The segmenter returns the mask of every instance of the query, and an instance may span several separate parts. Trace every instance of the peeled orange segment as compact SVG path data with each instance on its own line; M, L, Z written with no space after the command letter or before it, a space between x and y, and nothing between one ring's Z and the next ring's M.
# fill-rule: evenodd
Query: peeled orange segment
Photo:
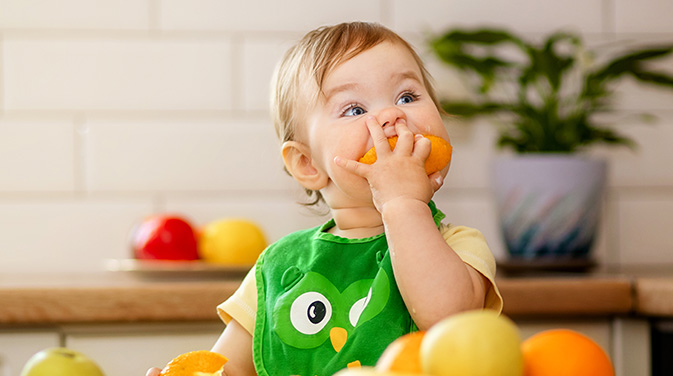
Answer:
M452 153L452 146L445 140L439 137L431 135L423 135L431 141L431 149L430 154L425 163L425 169L427 176L442 169L450 164ZM364 156L360 158L359 162L366 164L371 164L375 163L377 159L377 155L374 147L373 147L367 151ZM396 135L387 139L392 151L395 147L398 139Z
M222 375L221 369L228 360L227 358L217 353L205 350L199 350L182 354L171 360L161 372L159 376L217 376Z

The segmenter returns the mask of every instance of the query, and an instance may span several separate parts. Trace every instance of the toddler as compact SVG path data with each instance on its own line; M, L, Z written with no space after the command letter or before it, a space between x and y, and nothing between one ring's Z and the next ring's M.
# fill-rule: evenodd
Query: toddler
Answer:
M287 52L276 72L272 97L272 110L285 168L308 192L313 204L325 203L332 218L322 226L290 234L267 248L235 294L217 308L227 326L212 349L230 359L223 370L227 376L250 375L330 375L343 368L374 364L388 344L405 333L426 329L449 315L469 309L502 309L502 300L494 282L495 262L483 236L475 229L442 223L444 215L430 199L443 183L449 167L427 176L423 165L430 152L430 141L421 135L433 135L448 140L437 99L420 58L406 41L390 30L378 24L356 22L315 29ZM375 147L379 158L371 165L357 162L370 147ZM398 136L395 150L391 152L386 138ZM147 376L158 374L158 369L151 369Z

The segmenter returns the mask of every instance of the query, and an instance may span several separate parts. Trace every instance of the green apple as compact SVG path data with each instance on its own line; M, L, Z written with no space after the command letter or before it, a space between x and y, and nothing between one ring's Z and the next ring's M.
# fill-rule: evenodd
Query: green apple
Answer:
M24 366L20 376L104 376L104 374L95 362L83 354L67 348L56 347L43 350L33 355Z
M461 313L451 316L439 322L428 330L421 344L420 354L423 373L435 376L449 376L453 375L468 376L523 376L523 357L521 349L521 339L517 328L511 320L491 310L476 310Z

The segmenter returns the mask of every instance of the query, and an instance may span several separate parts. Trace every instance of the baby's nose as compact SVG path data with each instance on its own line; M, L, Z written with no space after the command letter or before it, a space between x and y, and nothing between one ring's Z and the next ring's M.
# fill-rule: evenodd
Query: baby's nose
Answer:
M380 111L377 116L377 119L384 128L388 126L394 126L397 121L401 119L406 120L406 116L403 111L396 107L389 107Z

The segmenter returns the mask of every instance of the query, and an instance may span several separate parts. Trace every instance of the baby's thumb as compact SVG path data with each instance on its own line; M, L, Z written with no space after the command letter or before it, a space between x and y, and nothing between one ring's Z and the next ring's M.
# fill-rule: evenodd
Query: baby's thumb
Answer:
M152 368L151 368L147 371L146 376L159 376L161 372L161 369L159 368L154 367Z

